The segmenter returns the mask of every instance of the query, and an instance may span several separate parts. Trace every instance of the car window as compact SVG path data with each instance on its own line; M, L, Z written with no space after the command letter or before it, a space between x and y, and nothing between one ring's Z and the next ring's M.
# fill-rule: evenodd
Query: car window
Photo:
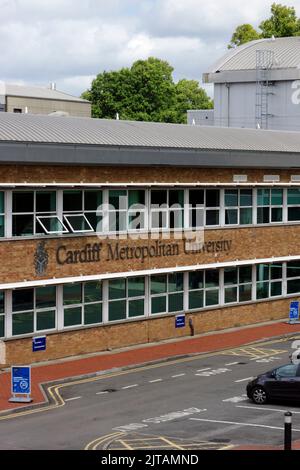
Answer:
M297 373L298 365L296 364L290 364L278 368L276 371L276 375L280 377L296 377Z

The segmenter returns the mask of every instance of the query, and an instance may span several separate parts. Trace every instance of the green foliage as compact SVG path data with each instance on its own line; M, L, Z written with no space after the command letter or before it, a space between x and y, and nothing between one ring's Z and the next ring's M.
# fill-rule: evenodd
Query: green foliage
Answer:
M204 90L200 88L197 81L182 80L175 84L172 75L173 69L167 62L151 57L146 60L138 60L129 68L124 68L118 71L104 72L98 75L92 82L91 89L84 92L82 97L92 102L92 117L115 119L118 112L120 119L127 120L152 121L157 122L186 122L186 109L212 108L212 102Z
M261 38L280 37L300 36L300 20L296 15L294 7L289 7L279 4L273 3L271 7L271 16L260 23L259 28L261 32L256 31L253 26L249 24L245 24L238 26L233 34L228 48L235 47L253 40Z

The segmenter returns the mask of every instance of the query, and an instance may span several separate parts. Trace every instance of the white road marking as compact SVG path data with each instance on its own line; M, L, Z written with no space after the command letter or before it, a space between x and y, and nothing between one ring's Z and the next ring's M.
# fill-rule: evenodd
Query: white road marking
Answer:
M131 388L136 387L139 385L137 384L133 384L131 385L130 385L122 387L122 389L127 389Z
M179 374L171 376L173 378L182 377L180 376L184 376L187 374L184 373L180 373L182 374Z
M163 380L161 379L157 379L149 381L149 383L161 382Z
M237 362L232 362L230 363L224 365L226 366L236 365L239 363Z
M247 400L247 396L248 395L244 394L241 396L237 396L222 400L223 402L227 402L238 403L238 402Z
M231 371L231 369L225 368L217 368L219 369L208 370L203 372L197 373L194 375L204 377L208 377L219 374Z
M110 392L106 391L100 391L102 392L97 392L96 395L108 394Z
M290 411L294 414L300 414L300 411L296 411L288 409L282 409L268 408L261 406L257 407L255 406L237 405L235 406L239 408L256 409L262 411L271 411L283 413L282 412Z
M255 377L251 376L253 377L250 377L242 379L236 380L235 383L237 383L253 379Z
M227 424L241 426L260 427L278 430L284 430L284 427L279 427L264 425L251 423L235 422L228 421L214 420L205 419L195 418L188 418L191 420L201 421L214 423ZM300 432L300 429L293 429L293 431Z
M69 398L64 400L65 402L75 400L83 398L80 396L77 397L75 397Z
M197 370L197 372L201 372L204 371L212 369L209 367L207 368Z

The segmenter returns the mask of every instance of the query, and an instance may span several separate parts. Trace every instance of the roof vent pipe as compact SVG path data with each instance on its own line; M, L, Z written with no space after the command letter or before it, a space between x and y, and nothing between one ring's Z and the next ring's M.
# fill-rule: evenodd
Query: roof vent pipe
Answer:
M50 82L50 89L52 90L56 90L56 83L54 82Z

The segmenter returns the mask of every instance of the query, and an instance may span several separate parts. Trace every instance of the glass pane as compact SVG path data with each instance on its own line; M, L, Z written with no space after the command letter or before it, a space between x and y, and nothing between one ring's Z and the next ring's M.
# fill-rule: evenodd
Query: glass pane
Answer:
M288 365L283 366L279 367L276 371L276 374L281 377L296 377L298 368L298 364L290 364Z
M190 290L195 289L199 289L204 287L204 272L202 271L197 271L193 272L190 272L189 275L189 288Z
M0 237L4 237L5 233L5 218L4 216L0 216Z
M67 190L63 192L63 211L66 212L79 211L80 213L83 209L82 192L82 191L78 190Z
M168 292L182 291L183 289L183 273L174 273L168 275Z
M0 213L4 213L4 192L0 192Z
M189 214L189 226L194 228L197 227L203 227L204 225L204 209L190 209Z
M127 211L110 211L109 214L109 230L112 231L117 231L126 230L127 228Z
M56 314L55 310L48 310L50 311L37 312L37 330L39 331L41 330L54 329L56 325L55 324L55 318Z
M14 213L18 213L33 212L34 208L34 192L23 192L19 191L21 192L13 192L13 211Z
M206 210L206 225L210 226L211 225L219 225L219 211L217 210Z
M175 312L182 311L183 309L183 293L176 293L174 294L169 294L169 298L168 311L171 312Z
M204 205L204 190L189 190L189 203L192 207L196 207L198 205Z
M4 291L0 291L0 313L4 313L5 305L5 296Z
M260 206L269 205L270 203L270 190L268 189L258 189L257 192L257 205Z
M216 290L211 290L205 291L205 304L206 306L217 305L219 302L219 289L214 289Z
M98 232L102 232L103 230L102 221L104 216L96 213L85 213L85 215L88 221L92 227L94 231Z
M141 205L145 205L145 191L143 190L129 190L128 193L128 205L129 209L132 205L138 204Z
M281 281L279 282L272 282L271 285L271 296L277 296L282 295L282 283Z
M225 212L225 224L229 224L230 225L234 224L238 224L238 210L236 209L226 209Z
M239 302L241 302L250 301L252 298L252 284L245 284L239 286Z
M13 335L19 335L23 334L32 333L33 331L33 318L34 316L33 311L31 312L16 314L12 315L12 331Z
M137 210L133 210L129 213L128 214L128 229L131 230L136 230L143 229L145 226L145 212Z
M272 208L271 211L271 222L281 222L282 220L282 208Z
M300 205L300 189L296 188L291 188L293 189L288 189L288 204L291 205Z
M145 278L143 277L135 277L131 278L128 278L128 297L133 297L144 296L145 294Z
M278 263L276 264L271 264L270 267L270 278L273 279L282 279L282 263Z
M32 288L28 289L23 289L13 290L12 293L12 308L13 312L20 311L30 310L34 308L34 290L35 289Z
M64 309L64 325L65 327L70 326L81 325L82 321L82 307L74 307L76 308L72 308Z
M214 190L206 190L206 207L218 207L219 205L219 190L212 189Z
M96 211L102 204L102 191L98 190L93 190L91 191L84 191L84 208L86 211L89 210Z
M152 296L151 303L151 312L152 314L161 313L166 313L166 296L164 295L165 296L153 297Z
M269 296L269 283L268 281L266 282L258 282L257 285L257 299L268 298Z
M126 298L126 280L124 279L117 279L113 280L109 280L109 299L115 299Z
M4 315L0 315L0 337L4 337L4 317L5 319Z
M156 205L167 204L167 191L165 190L151 190L151 205L155 204Z
M237 268L235 267L228 267L224 268L224 284L227 285L233 284L237 284Z
M80 303L82 302L82 284L78 283L79 284L68 284L63 286L63 303L64 305L68 305Z
M295 279L293 280L288 280L287 283L287 294L298 293L300 292L300 279Z
M288 278L293 277L300 277L300 261L293 261L287 263L287 276Z
M42 308L55 307L56 305L56 287L54 286L46 286L44 287L36 288L36 308Z
M88 303L89 302L94 302L101 301L102 299L102 283L98 281L90 281L92 282L88 282L84 283L84 302Z
M269 223L269 207L258 207L257 210L257 222L258 224Z
M37 220L37 231L43 230L41 231L45 232L43 227L45 227L46 232L59 232L59 233L63 232L67 230L63 225L57 216L51 216L47 217L41 217L40 220Z
M19 216L14 215L13 218L13 227L12 232L13 230L13 236L30 235L34 234L33 233L33 215L17 215Z
M237 300L237 287L226 287L225 290L225 303L229 303L236 302Z
M238 190L232 189L228 189L230 190L225 190L225 205L226 207L231 206L238 206Z
M282 205L283 203L283 190L281 189L272 189L271 192L271 205Z
M239 283L251 282L252 280L252 266L240 266L239 269Z
M169 190L169 207L171 207L174 205L183 207L184 203L184 191L182 190Z
M240 192L240 206L251 206L252 204L252 190L250 189L241 189Z
M155 294L164 293L167 291L167 276L165 275L155 275L151 276L151 294Z
M68 224L74 232L79 231L90 231L92 230L84 216L80 215L71 215L73 216L68 215L64 217L67 220Z
M84 324L90 324L101 323L102 321L102 306L101 302L96 304L86 305L84 307Z
M189 309L203 308L203 290L199 290L201 291L195 291L189 292Z
M299 221L300 219L300 207L289 207L288 210L288 221Z
M140 300L130 300L129 303L129 318L133 317L137 317L145 315L144 314L144 300L142 299L138 299Z
M267 264L260 264L258 265L257 266L257 281L260 281L269 280L269 265Z
M110 190L109 193L109 204L114 207L110 208L111 209L117 209L115 210L121 209L126 210L127 208L127 191L125 190Z
M42 191L36 193L36 212L55 212L56 210L56 192L54 191Z
M218 287L219 285L219 271L216 269L212 269L214 270L209 270L205 271L205 286L206 288L211 287Z
M170 228L182 228L183 226L183 222L184 218L183 213L183 208L182 210L178 209L180 210L170 210Z
M241 208L240 211L240 224L243 225L252 224L252 208Z
M126 319L126 300L121 300L119 301L110 301L109 304L109 321L114 321Z

